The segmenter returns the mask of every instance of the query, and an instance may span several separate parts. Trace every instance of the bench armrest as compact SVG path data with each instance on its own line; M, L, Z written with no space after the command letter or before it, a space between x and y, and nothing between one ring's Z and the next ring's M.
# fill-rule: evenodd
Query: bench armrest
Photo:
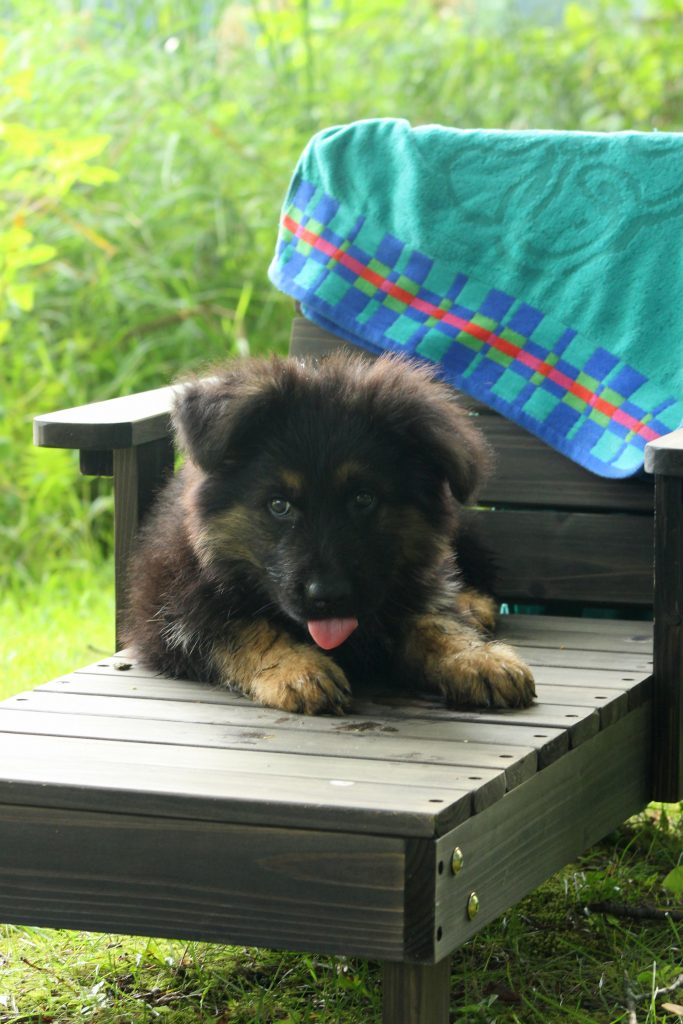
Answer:
M80 449L80 470L84 475L113 476L114 494L114 546L117 637L116 646L120 647L123 603L128 584L129 566L134 543L139 527L150 508L159 489L173 471L174 457L170 414L175 388L166 387L149 391L41 415L34 419L34 444L40 447Z
M675 476L679 477L683 476L683 429L678 429L647 444L645 450L645 470L650 473L661 475Z
M34 445L42 447L77 449L84 451L109 451L134 447L148 443L165 439L170 436L170 409L175 390L172 386L41 415L34 419Z

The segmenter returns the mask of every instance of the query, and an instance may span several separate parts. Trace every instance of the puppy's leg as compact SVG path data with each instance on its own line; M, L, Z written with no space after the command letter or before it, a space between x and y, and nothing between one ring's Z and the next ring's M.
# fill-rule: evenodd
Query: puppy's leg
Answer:
M472 587L465 586L461 589L455 598L455 605L458 616L462 618L464 622L487 633L492 633L495 628L497 620L498 604L491 596Z
M226 641L215 645L211 654L212 664L222 682L239 689L259 703L286 711L313 714L327 712L342 714L351 697L349 684L344 673L333 660L317 649L295 641L282 630L263 620L249 623L239 622L232 624Z
M489 707L523 707L529 705L535 696L534 680L531 671L510 646L499 642L485 642L475 630L453 618L440 615L424 615L413 618L407 629L399 655L407 669L419 678L429 688L442 693L450 705L469 705Z

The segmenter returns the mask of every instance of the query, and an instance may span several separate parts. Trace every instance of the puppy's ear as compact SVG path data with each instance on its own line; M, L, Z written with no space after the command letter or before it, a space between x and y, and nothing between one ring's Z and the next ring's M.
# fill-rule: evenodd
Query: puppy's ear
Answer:
M207 377L188 377L178 382L172 410L172 420L179 448L196 464L206 472L212 472L235 457L253 441L261 423L273 412L272 405L276 399L272 380L267 371L269 364L246 360L226 365Z
M456 392L451 386L435 377L432 369L424 364L413 363L400 357L391 356L378 358L370 372L375 381L376 394L383 413L388 413L394 430L401 434L422 462L431 465L447 483L455 499L463 504L471 502L479 484L489 471L492 461L491 452L483 435L475 424L476 418L471 417L461 406Z
M446 384L438 386L442 393L440 399L417 426L417 433L424 447L424 456L440 469L454 497L462 504L471 503L475 497L478 487L489 471L492 459L490 450L485 439L468 414L459 406L455 392L448 396L442 390L450 387Z

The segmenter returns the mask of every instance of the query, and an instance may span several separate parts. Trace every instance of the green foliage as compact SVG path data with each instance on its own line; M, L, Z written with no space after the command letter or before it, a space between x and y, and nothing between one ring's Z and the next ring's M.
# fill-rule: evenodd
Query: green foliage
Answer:
M182 1L8 0L0 10L3 91L0 95L0 351L4 376L0 462L0 560L9 579L31 581L57 566L107 554L111 543L111 505L106 486L78 480L72 455L30 450L30 417L43 411L166 383L182 368L226 356L285 349L291 303L269 285L265 272L274 247L279 207L298 155L313 131L330 124L383 114L461 126L615 129L680 128L683 124L683 4L678 0L651 0L641 15L629 0L568 3L560 21L540 24L522 20L503 2L479 4L443 0L193 0Z

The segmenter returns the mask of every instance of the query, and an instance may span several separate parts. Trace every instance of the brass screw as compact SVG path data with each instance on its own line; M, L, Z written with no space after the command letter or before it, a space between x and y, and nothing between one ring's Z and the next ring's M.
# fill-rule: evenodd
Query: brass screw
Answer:
M479 898L476 892L474 891L470 893L467 905L467 918L472 921L479 911Z
M463 867L464 860L464 856L460 848L456 846L452 854L451 863L452 874L457 875Z

